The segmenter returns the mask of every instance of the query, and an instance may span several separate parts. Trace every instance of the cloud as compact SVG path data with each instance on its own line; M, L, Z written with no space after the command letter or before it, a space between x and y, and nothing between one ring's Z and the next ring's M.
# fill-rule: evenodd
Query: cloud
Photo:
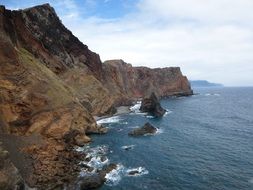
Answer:
M158 18L168 19L180 21L193 21L200 22L205 25L206 23L215 25L219 24L232 23L252 25L250 22L253 18L252 10L253 8L253 4L252 0L179 0L175 1L171 0L162 0L158 3L153 0L142 0L139 4L140 9L142 10L143 14L150 14L154 15Z
M83 43L88 45L90 49L100 54L102 60L120 58L136 66L142 65L152 67L157 67L180 66L184 74L193 79L206 79L215 82L221 82L227 85L253 85L253 25L252 20L253 0L175 0L139 0L132 9L133 11L120 17L111 19L97 17L93 15L82 14L95 6L99 6L98 1L92 0L83 0L81 5L79 1L69 0L62 1L52 1L63 22Z

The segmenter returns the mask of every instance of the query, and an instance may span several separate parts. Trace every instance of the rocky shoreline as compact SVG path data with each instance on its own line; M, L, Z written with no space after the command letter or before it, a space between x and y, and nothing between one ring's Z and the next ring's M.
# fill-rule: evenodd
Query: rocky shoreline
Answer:
M174 95L191 95L192 91L188 79L182 73L179 67L172 67L152 69L145 67L135 67L121 60L110 60L103 63L100 59L99 55L89 50L87 45L85 45L64 26L53 8L48 3L21 10L7 10L4 5L0 5L0 60L1 64L0 75L0 140L3 144L3 150L9 151L9 158L4 156L0 159L7 159L5 163L9 163L10 169L17 170L23 180L26 187L41 189L57 189L67 188L71 189L74 184L81 184L77 180L82 169L80 162L86 159L86 155L75 150L75 146L83 146L92 141L88 134L104 134L108 130L95 121L94 116L106 116L116 114L123 114L128 112L128 107L119 107L129 105L134 101L140 99L150 92L156 92L158 98ZM11 189L17 183L9 184L8 176L4 175L6 180L0 183L2 189ZM5 165L0 171L4 172Z

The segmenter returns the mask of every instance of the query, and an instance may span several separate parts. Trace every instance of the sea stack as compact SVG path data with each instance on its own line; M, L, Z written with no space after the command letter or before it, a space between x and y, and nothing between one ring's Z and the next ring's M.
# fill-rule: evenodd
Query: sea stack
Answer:
M141 104L140 111L145 112L147 112L152 115L156 117L161 117L165 114L166 110L162 108L158 99L154 92L152 92L150 96L144 97Z
M149 134L153 134L156 133L157 129L148 122L143 125L145 126L132 130L134 131L129 132L129 134L127 135L134 136L140 136Z

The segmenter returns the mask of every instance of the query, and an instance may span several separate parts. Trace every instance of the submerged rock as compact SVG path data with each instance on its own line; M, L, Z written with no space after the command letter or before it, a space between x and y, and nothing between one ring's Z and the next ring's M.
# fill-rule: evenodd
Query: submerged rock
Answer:
M147 112L155 116L156 117L161 117L165 114L166 110L162 108L157 97L153 91L149 97L147 97L143 98L140 109L141 112Z
M134 171L131 171L127 174L130 175L137 175L141 173L137 170L132 170Z
M126 146L122 146L122 150L123 149L127 151L130 150L134 148L134 145L128 145Z
M147 134L152 134L156 133L157 129L148 122L147 124L146 122L144 126L133 130L134 131L129 132L129 134L127 135L134 136L139 136Z

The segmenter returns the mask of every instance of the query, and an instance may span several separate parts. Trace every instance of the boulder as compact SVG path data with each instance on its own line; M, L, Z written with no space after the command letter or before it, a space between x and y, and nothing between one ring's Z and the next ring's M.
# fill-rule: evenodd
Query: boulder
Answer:
M80 190L85 190L96 189L103 185L106 180L105 175L106 177L106 174L112 171L112 170L117 168L117 165L112 163L107 166L106 166L101 170L97 173L95 173L91 175L87 175L83 177L79 180L80 182Z
M147 112L152 115L156 117L161 117L165 114L166 110L162 108L157 97L153 91L150 96L143 98L140 109L141 112Z
M141 173L137 170L133 170L129 172L128 175L134 176L139 174Z
M147 134L152 134L156 133L157 129L148 122L143 125L145 126L132 130L134 131L129 132L129 135L132 136L139 136Z

